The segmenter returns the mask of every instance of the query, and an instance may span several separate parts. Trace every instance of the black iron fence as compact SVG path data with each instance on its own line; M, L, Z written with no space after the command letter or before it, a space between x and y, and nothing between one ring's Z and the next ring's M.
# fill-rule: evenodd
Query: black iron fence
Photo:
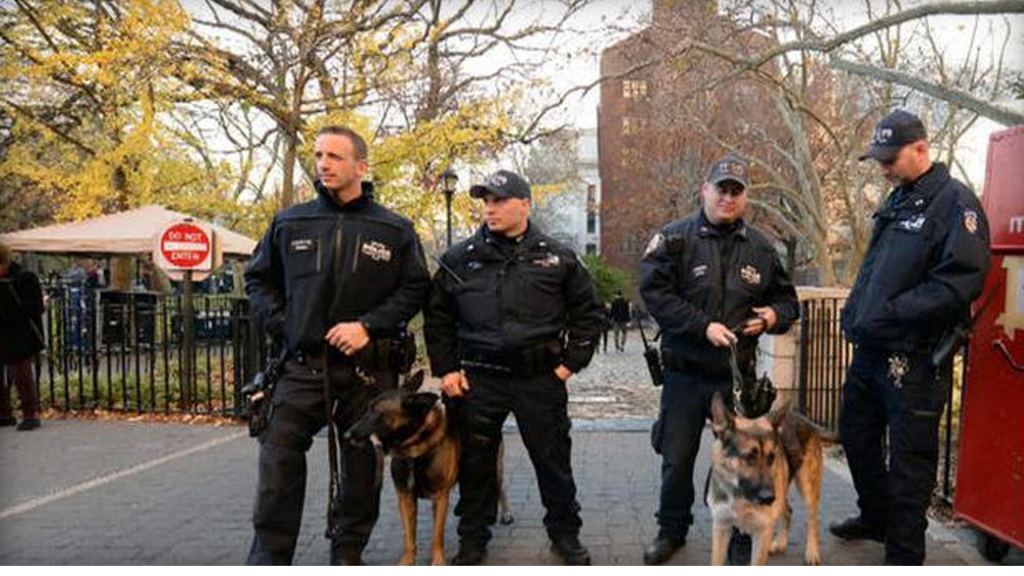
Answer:
M261 366L265 357L264 338L251 315L247 299L224 295L194 295L194 369L191 375L184 374L183 300L181 295L146 292L124 292L96 290L75 286L54 285L46 287L47 303L44 325L46 348L36 360L41 406L62 411L100 409L125 412L154 413L190 412L239 417L241 407L239 390Z
M852 358L853 346L842 338L839 321L839 313L846 298L831 297L801 301L798 386L798 406L802 413L833 432L838 429L842 390L846 371Z
M802 413L832 432L838 431L843 388L853 353L853 346L841 336L840 313L846 297L818 297L801 301L801 311L798 368L798 406ZM956 449L961 407L960 396L963 369L962 357L958 355L954 361L953 374L945 376L952 379L945 411L940 426L940 486L942 497L950 503L955 487L954 482Z

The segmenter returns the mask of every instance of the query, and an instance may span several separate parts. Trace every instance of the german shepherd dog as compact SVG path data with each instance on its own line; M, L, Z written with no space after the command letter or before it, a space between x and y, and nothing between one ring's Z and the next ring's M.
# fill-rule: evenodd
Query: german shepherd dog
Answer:
M794 481L807 507L807 541L803 560L808 565L819 565L821 561L819 547L819 505L823 467L823 451L824 439L817 427L784 404L767 415L753 420L735 416L717 392L711 401L712 427L715 438L712 450L712 469L706 501L711 510L713 525L711 565L723 565L733 526L752 537L752 564L765 566L769 553L783 553L787 546L792 510L788 503L789 485ZM776 524L781 524L778 533L772 538Z
M421 369L408 378L398 389L385 391L372 400L365 414L345 432L344 439L352 443L372 442L376 448L392 458L390 468L396 491L403 528L403 553L399 565L411 565L415 563L416 548L417 500L421 498L433 500L433 537L431 545L431 565L445 565L444 534L450 494L457 481L460 444L458 431L439 393L419 391L425 377ZM505 496L502 470L503 454L501 449L498 464L501 512L501 523L512 523L512 513Z

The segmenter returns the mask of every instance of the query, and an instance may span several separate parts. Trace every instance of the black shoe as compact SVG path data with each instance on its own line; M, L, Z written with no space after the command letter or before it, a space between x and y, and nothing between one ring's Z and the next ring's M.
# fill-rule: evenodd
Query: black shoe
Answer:
M666 533L659 533L650 546L644 551L643 558L645 565L660 565L670 559L675 552L685 545L686 536L677 535Z
M361 556L361 550L349 548L336 548L332 547L330 555L330 565L335 566L360 566L364 565Z
M861 516L853 516L839 523L830 525L829 529L832 534L841 539L850 541L863 540L872 540L883 543L885 542L884 529L876 525L870 524L863 521Z
M13 417L7 417L5 418L0 418L0 427L14 426L17 422L17 419Z
M588 551L580 542L578 536L574 535L564 535L552 538L551 550L562 558L566 565L587 566L591 564L591 559Z
M752 561L752 540L749 535L741 533L734 527L727 548L727 558L726 565L731 566L750 566Z
M37 418L28 418L30 419L25 419L17 426L17 430L22 431L27 431L36 429L40 427L40 420Z
M478 565L482 563L486 555L486 548L482 546L474 544L462 543L457 554L450 559L449 564L457 566L469 566Z

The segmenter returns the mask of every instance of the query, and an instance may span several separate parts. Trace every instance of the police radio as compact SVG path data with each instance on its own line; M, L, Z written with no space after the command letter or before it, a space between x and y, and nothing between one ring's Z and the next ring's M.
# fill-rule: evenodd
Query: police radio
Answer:
M637 323L644 349L643 355L654 387L660 387L664 382L664 376L662 364L658 349L650 345L643 330L643 324L638 312L634 317Z

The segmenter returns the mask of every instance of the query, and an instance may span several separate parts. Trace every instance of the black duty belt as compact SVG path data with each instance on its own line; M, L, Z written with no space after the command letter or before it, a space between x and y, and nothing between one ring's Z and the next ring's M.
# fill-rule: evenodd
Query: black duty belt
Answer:
M513 376L534 376L554 370L561 361L562 346L557 340L513 350L487 350L467 348L460 350L460 357L462 366L465 370L486 372L494 374Z

